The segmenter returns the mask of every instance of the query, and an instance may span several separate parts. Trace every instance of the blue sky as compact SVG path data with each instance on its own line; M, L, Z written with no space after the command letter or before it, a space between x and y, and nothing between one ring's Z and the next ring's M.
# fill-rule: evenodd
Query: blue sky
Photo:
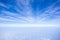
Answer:
M0 40L60 40L60 37L59 39L60 35L60 0L0 0Z
M60 25L60 1L58 0L0 0L0 24L7 24L8 25L12 23L14 24L18 23L16 24L41 24L44 25L42 24L46 25L44 24L49 25L55 25L60 26L59 23Z

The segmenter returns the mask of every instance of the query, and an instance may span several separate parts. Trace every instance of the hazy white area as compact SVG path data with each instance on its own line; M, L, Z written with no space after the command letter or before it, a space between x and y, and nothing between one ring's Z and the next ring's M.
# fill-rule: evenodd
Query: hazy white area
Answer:
M55 27L57 28L53 27L29 27L31 28L27 27L23 28L25 27L7 27L3 28L5 27L0 27L0 40L57 40L58 38L59 37L60 37L59 35L58 37L59 33L58 35L59 31L59 28Z

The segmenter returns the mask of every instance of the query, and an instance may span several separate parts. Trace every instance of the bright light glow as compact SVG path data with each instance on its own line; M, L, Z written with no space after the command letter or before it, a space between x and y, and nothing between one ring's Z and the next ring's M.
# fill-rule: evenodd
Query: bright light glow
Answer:
M54 25L56 24L52 25L54 24L0 24L0 27L56 27L60 25Z

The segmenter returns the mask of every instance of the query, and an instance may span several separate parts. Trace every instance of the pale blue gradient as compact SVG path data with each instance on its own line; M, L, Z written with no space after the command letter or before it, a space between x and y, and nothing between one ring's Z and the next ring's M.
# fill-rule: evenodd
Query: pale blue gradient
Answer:
M4 28L0 27L0 40L60 40L60 36L59 32L60 34L59 30L60 32L60 27L55 27L57 28L53 27L43 27L45 28L41 27L26 27L28 28L24 27L26 28L20 27L21 28L15 27L10 28L12 27L6 27Z

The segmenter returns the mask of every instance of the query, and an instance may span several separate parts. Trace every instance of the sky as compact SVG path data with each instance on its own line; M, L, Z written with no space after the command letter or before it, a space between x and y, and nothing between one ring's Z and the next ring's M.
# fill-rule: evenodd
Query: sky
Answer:
M30 25L28 24L33 24L34 25L35 24L44 25L48 26L47 25L51 26L49 25L54 26L60 26L59 23L60 25L60 0L0 0L0 25L3 26L4 24L4 26L13 25L11 24L16 25L14 24L18 25L16 24L23 24L23 25L25 24ZM8 25L5 25L6 23ZM19 26L20 26L21 25L19 25Z
M15 23L20 24L35 24L33 23L38 24L43 24L41 25L46 24L50 24L51 26L51 24L55 25L55 24L59 25L60 21L59 22L60 18L60 4L59 6L60 1L58 0L14 0L16 1L12 0L2 0L4 1L0 0L0 24L7 24L7 25L12 23L15 24ZM23 2L24 2L24 3L23 4Z
M0 0L0 40L60 40L60 0Z

